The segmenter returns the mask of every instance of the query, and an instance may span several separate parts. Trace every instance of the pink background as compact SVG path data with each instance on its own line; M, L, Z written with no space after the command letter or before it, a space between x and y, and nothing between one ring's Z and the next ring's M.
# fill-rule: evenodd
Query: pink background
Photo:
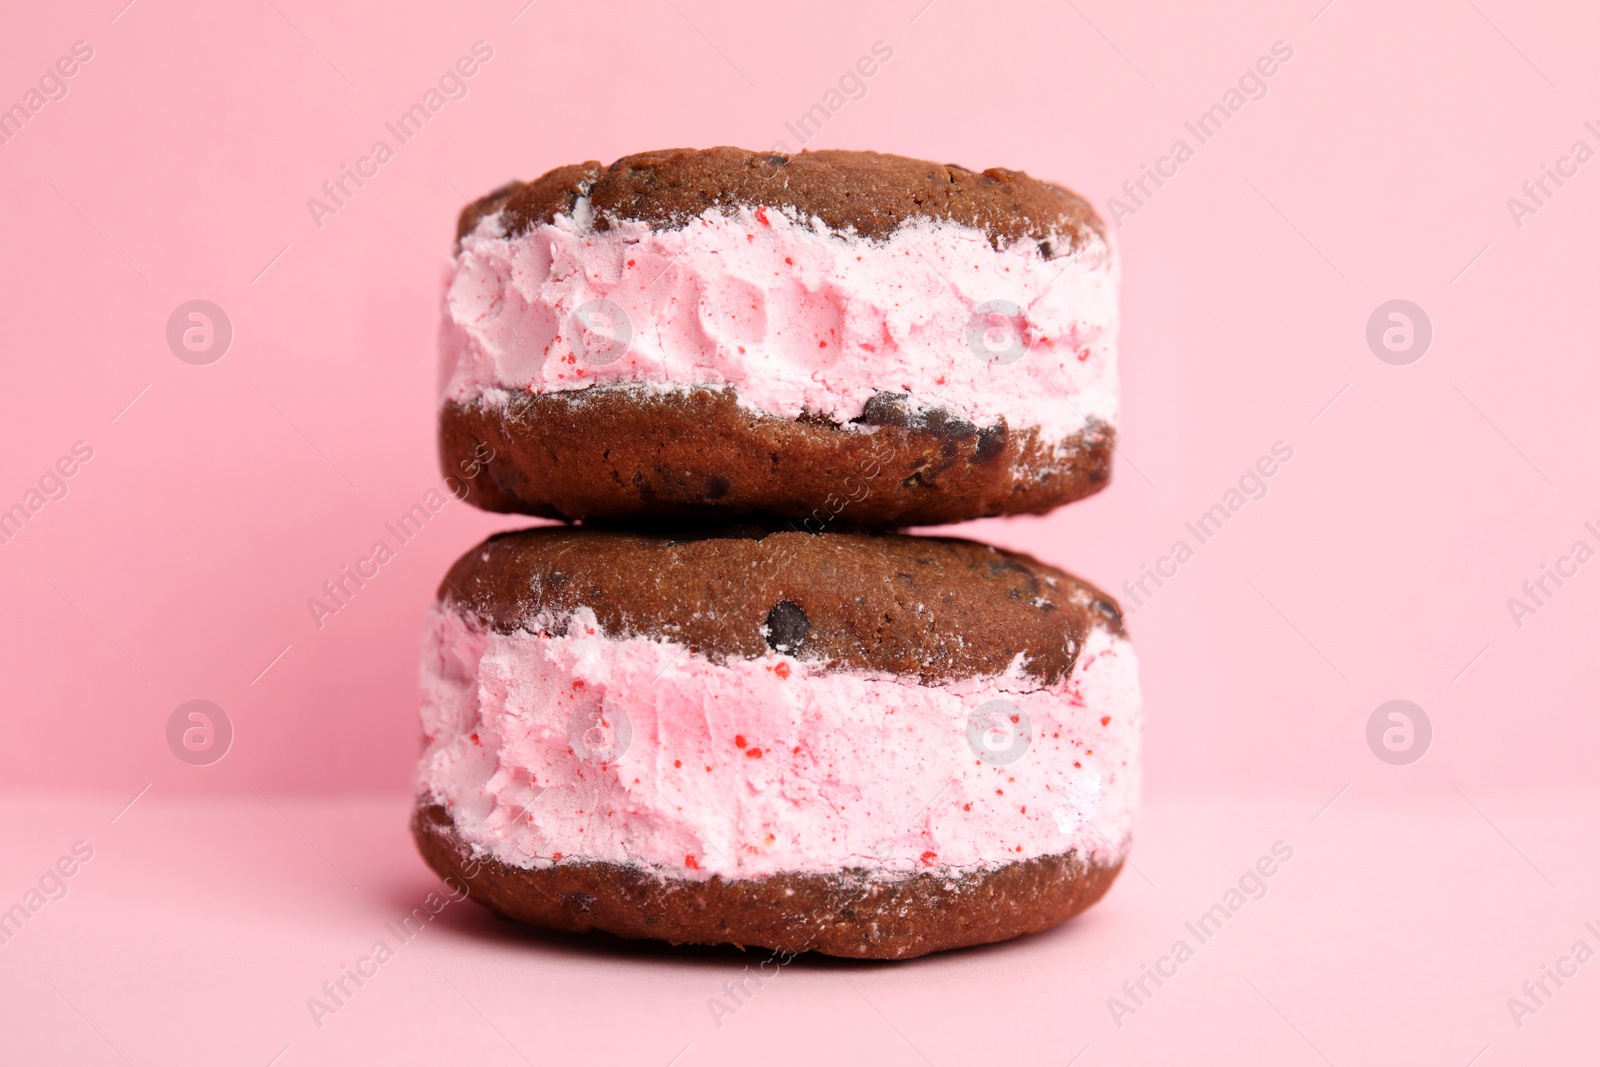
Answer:
M415 673L422 612L450 560L512 519L452 505L319 632L305 602L437 482L432 426L436 319L453 221L465 198L564 163L669 145L771 145L880 39L895 55L811 142L1028 171L1073 186L1100 206L1160 155L1280 39L1295 55L1118 233L1124 262L1122 458L1107 492L1045 518L971 524L958 532L1039 554L1117 592L1281 439L1295 458L1132 619L1148 705L1147 881L1126 876L1101 910L1048 939L855 978L937 1063L962 1046L919 1004L971 1002L971 1020L1069 1059L1083 1043L1116 1041L1102 999L1169 937L1277 837L1328 833L1322 852L1306 844L1301 907L1269 896L1246 958L1272 957L1333 1062L1466 1062L1490 1038L1530 1056L1594 1012L1600 971L1538 1017L1541 1037L1511 1029L1502 999L1577 934L1600 873L1570 842L1594 840L1600 658L1593 655L1600 563L1590 563L1519 630L1505 603L1600 519L1593 324L1600 162L1589 163L1519 229L1505 201L1600 122L1595 13L1493 0L1389 6L1358 0L1193 5L894 3L403 4L105 2L19 6L0 37L0 105L9 105L79 39L95 55L0 153L6 390L0 398L0 508L11 506L79 439L95 456L0 552L6 730L0 780L10 792L0 904L9 904L76 837L127 833L95 871L104 902L51 905L56 930L12 951L127 974L83 995L119 1012L130 1059L267 1058L306 1026L299 1002L368 936L354 932L288 978L268 967L216 994L214 1024L178 1040L153 1003L126 1002L144 955L101 956L128 907L180 909L163 877L205 881L211 927L171 919L191 991L256 921L262 952L289 952L267 929L337 930L345 885L307 848L368 850L391 890L371 908L398 914L431 885L399 830L417 738ZM1162 1001L1167 1033L1247 1060L1321 1062L1236 981L1213 997L1201 978ZM352 163L478 39L494 57L341 211L316 226L305 201ZM572 967L615 996L646 997L683 978L665 959L513 941L546 1019ZM167 716L194 697L222 705L237 734L220 764L191 768L167 751ZM163 336L174 307L199 297L223 306L235 329L227 356L209 367L180 363ZM1364 341L1369 314L1395 297L1420 303L1434 326L1431 350L1409 367L1380 363ZM1367 716L1394 697L1418 702L1435 728L1425 759L1393 768L1367 750ZM39 1000L38 1044L110 1056L78 1018L119 1027L83 1004L76 1016L14 961L6 1001ZM498 926L455 917L457 979L504 942ZM255 883L251 863L292 850L312 879L277 897ZM207 1044L264 988L280 1014L230 1045ZM846 989L762 1010L769 1036L854 994ZM909 1054L879 1018L850 1001L884 1048L887 1063ZM1468 929L1408 927L1407 915L1443 908ZM1377 1047L1346 1031L1353 1012L1395 1038ZM682 1042L665 1036L628 1052L665 1063ZM1074 1032L1037 1029L1061 996ZM1018 973L1065 974L1075 986L1027 985ZM395 1036L375 1007L357 1032ZM117 824L103 821L148 784L151 792ZM292 806L293 835L260 796ZM1420 997L1428 1010L1402 1017L1392 999ZM175 861L172 840L215 856ZM417 977L418 1002L450 991ZM1331 815L1306 820L1348 783ZM450 1026L481 1025L457 1003ZM539 1047L532 1015L517 1042ZM1013 1006L1034 1020L1003 1029Z

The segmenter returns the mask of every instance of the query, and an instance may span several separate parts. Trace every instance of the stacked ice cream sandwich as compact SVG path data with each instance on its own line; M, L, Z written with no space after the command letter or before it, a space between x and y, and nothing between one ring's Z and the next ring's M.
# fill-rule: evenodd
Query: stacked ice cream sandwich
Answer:
M1050 510L1106 485L1116 424L1117 261L1099 217L1077 195L1012 170L969 170L869 152L759 153L724 148L652 152L567 167L494 191L462 212L444 322L440 439L445 469L470 472L466 498L484 508L564 520L490 538L455 563L430 613L422 670L424 735L414 832L426 861L500 915L553 929L890 959L1010 938L1054 925L1098 900L1119 872L1138 799L1141 714L1136 665L1115 601L1087 583L1040 561L968 540L898 534L898 528Z

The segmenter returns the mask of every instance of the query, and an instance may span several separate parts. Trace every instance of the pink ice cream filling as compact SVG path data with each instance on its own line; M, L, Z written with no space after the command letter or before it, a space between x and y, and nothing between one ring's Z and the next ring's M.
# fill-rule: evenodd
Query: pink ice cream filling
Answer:
M493 631L447 607L435 606L430 614L422 670L425 749L416 778L420 798L447 807L458 833L476 855L527 870L573 861L599 861L649 869L673 878L750 878L786 872L855 872L893 877L930 869L957 874L1065 852L1102 864L1116 863L1127 846L1139 796L1142 713L1134 654L1128 640L1100 627L1087 634L1072 673L1051 686L1029 673L1021 656L1002 674L931 685L889 674L833 669L775 652L758 659L712 660L664 638L606 636L587 607L573 614L563 635Z
M657 230L640 221L617 221L598 231L586 198L572 212L510 239L501 235L499 215L484 219L462 241L447 286L441 348L443 401L500 403L515 392L549 393L607 386L659 391L706 387L729 390L750 411L791 419L811 413L848 426L876 392L904 393L913 412L944 408L980 426L1036 427L1046 443L1060 441L1094 424L1113 428L1117 420L1117 260L1111 248L1092 232L1072 251L1047 259L1048 246L1027 237L997 249L981 230L946 222L915 219L883 239L869 240L770 208L709 211L678 229ZM1060 237L1053 247L1072 248L1071 238Z

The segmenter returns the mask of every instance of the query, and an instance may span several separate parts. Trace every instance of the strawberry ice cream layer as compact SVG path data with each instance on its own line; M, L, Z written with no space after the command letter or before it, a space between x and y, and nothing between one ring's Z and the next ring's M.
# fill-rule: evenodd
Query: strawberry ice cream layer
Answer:
M1049 259L1039 241L1023 239L997 250L981 230L924 219L903 225L886 239L867 240L768 208L709 211L680 229L656 230L641 221L619 221L596 231L588 199L580 199L573 213L513 238L502 237L498 215L488 217L463 239L447 291L442 344L443 401L503 400L507 393L572 391L595 385L629 385L654 390L723 386L751 411L792 419L806 413L849 425L876 392L905 393L912 411L945 407L979 426L1037 428L1046 441L1065 439L1094 422L1114 428L1117 418L1117 264L1112 250L1090 231L1087 245Z
M894 876L932 868L959 873L1070 851L1102 864L1116 863L1127 844L1138 797L1142 714L1134 655L1128 641L1101 628L1091 632L1069 677L1044 687L1017 662L1004 675L931 685L889 675L831 670L774 652L761 659L715 662L665 639L611 639L600 632L589 608L577 611L563 636L496 632L437 605L430 618L422 675L426 747L418 773L419 796L449 809L459 836L478 854L525 870L579 860L644 867L673 878L749 878L785 872L831 873L848 869Z

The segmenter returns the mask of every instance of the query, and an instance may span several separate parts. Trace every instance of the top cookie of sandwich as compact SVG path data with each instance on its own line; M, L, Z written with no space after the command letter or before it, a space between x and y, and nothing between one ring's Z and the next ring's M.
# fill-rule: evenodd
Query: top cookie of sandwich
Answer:
M481 220L500 211L503 235L513 237L570 212L584 195L593 205L596 229L604 230L615 220L642 221L657 229L678 229L710 209L735 209L742 206L772 207L820 220L831 229L873 239L886 237L908 221L920 219L955 223L983 231L998 248L1025 237L1049 243L1048 255L1062 255L1085 245L1091 233L1104 239L1104 224L1086 201L1064 188L1000 167L981 171L868 151L826 150L790 155L719 146L711 149L665 149L627 155L606 167L595 161L560 167L531 182L513 182L465 207L458 221L458 239L473 231Z
M914 677L923 684L1001 674L1020 656L1028 673L1047 686L1067 678L1091 629L1124 634L1121 612L1113 599L1085 581L1028 556L963 539L846 533L809 534L750 525L670 533L647 533L577 527L541 527L495 535L458 559L439 588L438 600L504 634L522 630L564 635L575 611L587 607L608 638L670 638L715 660L764 657L770 649L817 662L826 669L867 671Z

